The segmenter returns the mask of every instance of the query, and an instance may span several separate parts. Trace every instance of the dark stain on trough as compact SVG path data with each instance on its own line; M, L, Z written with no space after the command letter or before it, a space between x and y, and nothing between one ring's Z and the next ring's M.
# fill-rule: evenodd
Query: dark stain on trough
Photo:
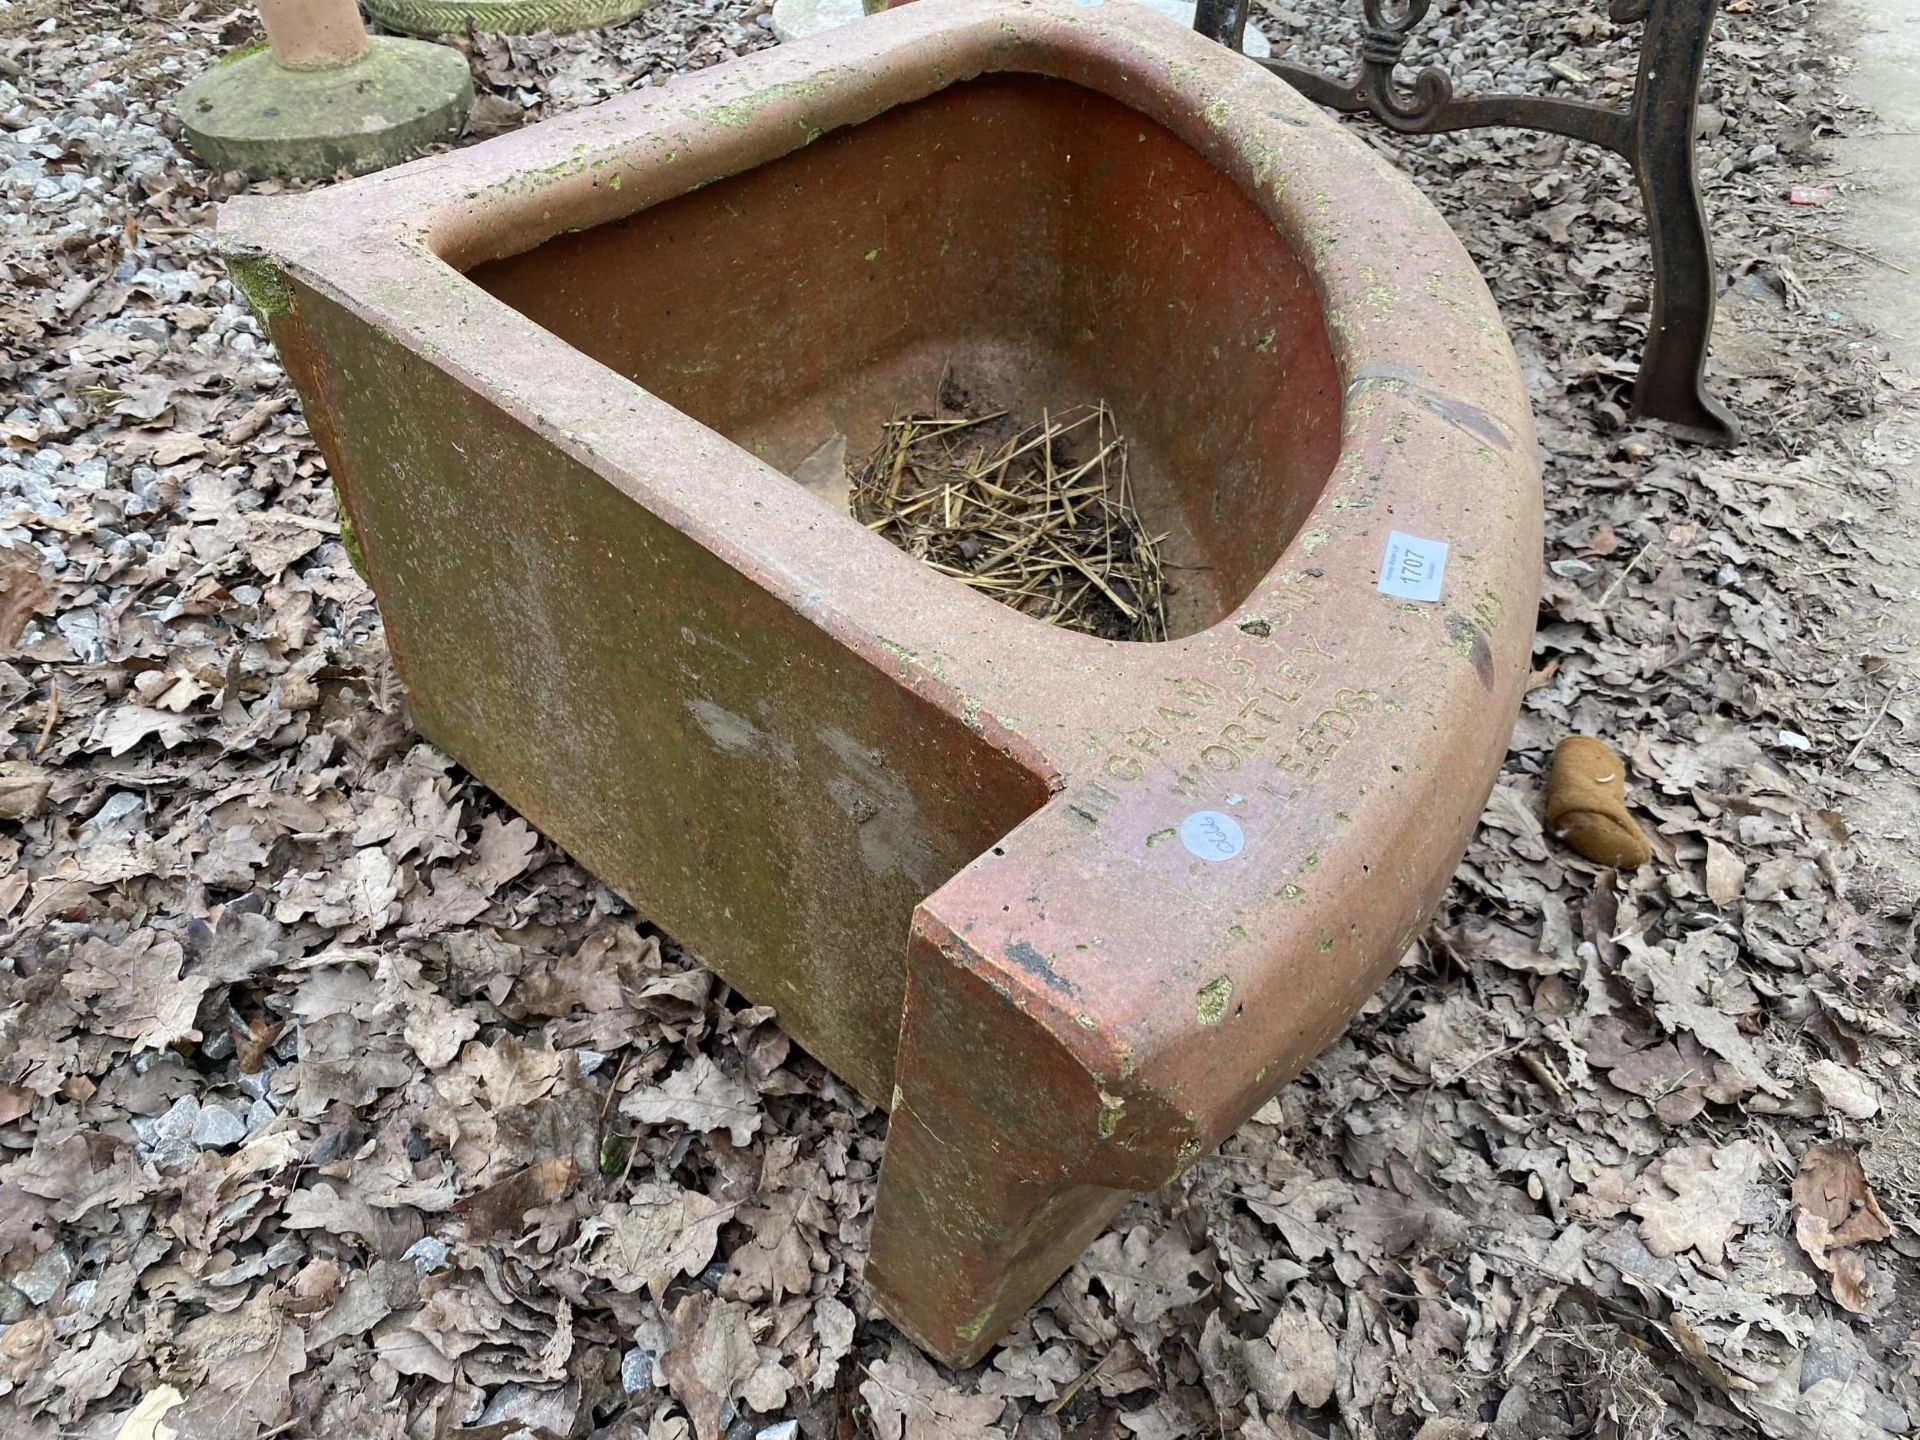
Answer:
M1044 956L1030 942L1019 940L1009 944L1005 951L1007 958L1015 962L1026 972L1041 980L1051 988L1070 996L1077 994L1076 987L1053 970Z
M1484 633L1478 625L1458 614L1450 614L1446 622L1450 640L1469 658L1484 688L1491 693L1495 687L1495 675L1493 657Z

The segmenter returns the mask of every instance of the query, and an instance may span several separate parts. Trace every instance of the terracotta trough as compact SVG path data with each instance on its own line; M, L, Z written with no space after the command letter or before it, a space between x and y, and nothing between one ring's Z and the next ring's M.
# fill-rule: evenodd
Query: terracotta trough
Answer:
M1128 1193L1160 1185L1223 1139L1335 1035L1421 929L1460 856L1503 756L1527 667L1539 557L1539 484L1525 391L1493 305L1463 250L1411 186L1259 68L1138 6L1066 0L925 0L805 44L783 47L468 149L295 199L236 202L221 218L232 271L269 322L336 478L420 728L892 1115L866 1276L885 1311L932 1354L961 1365L979 1357L1099 1231ZM927 403L946 374L1027 411L1104 398L1131 439L1131 480L1177 587L1166 643L1102 642L1021 616L921 566L784 476L830 433L862 452L888 417Z

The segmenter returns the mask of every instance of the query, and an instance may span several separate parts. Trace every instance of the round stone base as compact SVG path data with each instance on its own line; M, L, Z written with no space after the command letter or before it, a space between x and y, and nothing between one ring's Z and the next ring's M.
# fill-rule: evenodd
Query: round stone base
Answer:
M364 0L369 14L384 27L416 35L465 33L470 26L479 32L498 33L566 32L623 23L650 5L653 0Z
M176 102L191 150L211 170L239 170L255 178L323 179L343 170L356 175L395 164L426 144L457 135L474 98L467 63L459 51L418 41L376 37L365 60L338 69L293 71L280 67L265 49L223 60L186 85Z
M863 18L862 0L774 0L771 13L772 29L781 42L795 41ZM1112 3L1141 3L1175 20L1187 28L1193 27L1197 6L1194 0L1112 0ZM1271 55L1271 47L1265 35L1250 23L1244 32L1243 51L1252 59L1265 59Z

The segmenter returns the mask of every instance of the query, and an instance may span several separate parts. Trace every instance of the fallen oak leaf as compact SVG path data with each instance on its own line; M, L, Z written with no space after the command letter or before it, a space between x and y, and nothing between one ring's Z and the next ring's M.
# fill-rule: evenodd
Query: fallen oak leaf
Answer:
M1759 1166L1759 1151L1751 1141L1740 1140L1720 1150L1702 1146L1669 1151L1657 1164L1659 1182L1672 1192L1671 1199L1645 1194L1630 1207L1641 1220L1640 1232L1650 1254L1663 1259L1691 1248L1714 1267L1724 1263L1726 1245L1741 1222L1741 1201ZM1649 1167L1649 1179L1655 1178L1654 1167Z
M1827 1141L1803 1154L1792 1188L1796 1238L1814 1266L1828 1274L1835 1301L1854 1313L1863 1313L1868 1301L1865 1260L1853 1247L1888 1239L1893 1232L1866 1178L1856 1153L1844 1145Z
M552 1203L566 1193L577 1177L577 1165L571 1155L549 1157L526 1167L456 1202L450 1209L464 1218L468 1240L484 1241L506 1232L517 1233L523 1227L528 1210Z
M648 1124L677 1121L696 1131L709 1132L726 1129L735 1147L746 1147L765 1119L759 1097L742 1082L725 1073L703 1052L654 1087L632 1092L621 1100L620 1113Z
M751 1240L734 1250L719 1290L729 1298L756 1301L769 1297L777 1305L788 1294L805 1294L813 1279L813 1258L819 1234L830 1222L823 1200L828 1191L827 1174L817 1162L798 1159L799 1141L789 1136L769 1145L760 1184L759 1204L741 1211L739 1218L753 1232Z
M1244 1362L1252 1388L1268 1410L1284 1413L1296 1397L1307 1408L1316 1409L1329 1403L1338 1377L1337 1343L1318 1316L1295 1301L1281 1311L1262 1339L1241 1341Z
M671 1390L692 1419L698 1440L720 1440L735 1412L735 1398L760 1365L759 1351L750 1332L750 1313L747 1305L717 1298L703 1289L683 1297L671 1316L671 1340L658 1364Z
M910 1346L896 1343L889 1358L875 1362L858 1389L871 1408L871 1421L877 1440L995 1440L1001 1433L995 1425L1006 1407L1005 1397L964 1393L943 1381L928 1362Z
M711 1261L718 1244L719 1232L733 1208L698 1192L672 1185L648 1182L636 1186L627 1205L611 1205L603 1213L584 1222L577 1248L579 1268L587 1275L608 1280L621 1293L633 1293L644 1286L658 1305L675 1275L698 1275Z

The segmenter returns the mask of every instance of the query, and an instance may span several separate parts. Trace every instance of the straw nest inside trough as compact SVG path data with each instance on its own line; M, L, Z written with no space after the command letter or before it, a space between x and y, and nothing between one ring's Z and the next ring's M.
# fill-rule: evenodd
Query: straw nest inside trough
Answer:
M853 517L930 567L1036 619L1111 640L1165 640L1165 592L1158 542L1138 516L1128 482L1125 442L1104 402L1043 415L1038 423L1023 426L1006 409L984 414L912 414L888 422L882 443L849 474Z

